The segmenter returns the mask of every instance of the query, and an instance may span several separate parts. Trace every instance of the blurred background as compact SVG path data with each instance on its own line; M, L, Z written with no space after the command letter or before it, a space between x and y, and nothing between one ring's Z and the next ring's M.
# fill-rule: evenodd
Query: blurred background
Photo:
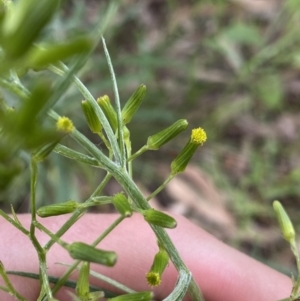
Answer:
M296 229L300 230L300 141L299 137L300 123L300 2L296 0L231 0L198 1L122 0L105 33L106 41L116 73L121 100L123 105L140 83L147 85L147 95L140 109L128 127L131 131L131 136L134 152L144 145L148 136L168 126L179 118L188 119L189 129L158 151L145 153L134 161L134 177L146 195L155 189L168 176L170 163L189 139L191 128L202 126L206 131L209 139L196 153L191 163L184 174L174 179L151 203L154 207L183 215L227 243L268 264L288 274L294 270L294 261L288 245L281 237L272 209L273 200L278 199L283 203L295 224ZM52 154L41 167L38 187L39 205L74 199L82 202L88 197L104 176L100 171ZM44 39L59 41L90 31L104 16L108 1L69 1L64 1L62 10L48 28ZM82 79L96 98L106 94L113 100L112 84L101 43L78 76ZM24 169L13 182L0 193L0 208L8 210L12 203L16 212L29 212L29 184L28 180L29 169L27 164ZM100 149L105 147L98 137L90 133L80 108L82 97L75 88L71 87L55 108L58 113L72 118L76 127L90 138ZM112 180L106 188L106 194L117 193L120 188ZM31 72L24 77L24 83L41 74L48 76L47 72ZM114 209L110 206L101 206L98 211L110 212ZM73 148L73 142L67 138L62 142Z

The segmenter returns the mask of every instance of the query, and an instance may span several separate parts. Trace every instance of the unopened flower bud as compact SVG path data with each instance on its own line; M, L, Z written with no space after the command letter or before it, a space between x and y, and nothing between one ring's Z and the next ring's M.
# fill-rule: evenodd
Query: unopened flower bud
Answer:
M280 202L276 200L276 201L273 202L273 208L275 212L280 228L284 238L285 239L290 242L294 241L295 237L295 231L292 223L288 215Z
M59 117L56 123L57 130L66 134L71 133L75 128L71 120L67 117L63 116L64 117Z
M145 291L143 292L133 293L121 295L116 297L107 299L107 301L149 301L153 300L153 293L149 291Z
M201 145L207 140L207 136L205 131L201 128L197 128L192 130L191 138L184 148L176 158L172 161L171 166L171 175L175 175L184 171L187 165L195 152L199 145Z
M113 251L109 251L101 250L87 244L80 242L74 242L68 246L68 250L70 255L73 259L81 260L89 262L92 262L100 264L107 266L113 266L116 262L117 258L117 254Z
M37 211L38 216L42 217L46 217L55 216L61 215L74 212L78 207L79 205L78 203L72 200L66 202L48 205L46 206L40 207Z
M45 160L57 145L60 142L61 138L59 138L55 140L54 141L47 144L43 146L32 154L32 155L34 159L37 163L42 161Z
M109 97L106 95L103 96L98 98L97 101L109 122L114 132L116 131L118 126L117 115L115 110L111 104Z
M93 133L98 133L102 131L102 126L100 121L97 116L95 111L91 104L88 101L84 100L81 103L81 107L85 116L87 123L90 129Z
M137 89L132 95L126 103L123 109L122 110L122 117L123 123L124 125L130 122L132 118L138 109L146 93L146 86L142 84Z
M126 196L122 193L119 193L113 196L112 202L116 209L121 215L125 217L129 217L132 216L132 212L133 212L131 207Z
M82 262L80 269L79 274L78 280L76 286L76 292L78 296L82 299L83 299L87 298L90 288L89 290L89 285L90 267L90 263L88 262Z
M180 119L173 124L167 128L149 137L147 141L147 149L150 150L156 150L158 149L176 136L187 128L188 124L187 120L183 119Z
M167 266L169 262L169 257L167 253L164 249L162 249L155 255L154 260L149 272L146 275L146 277L147 281L150 286L157 286L161 284L161 278L162 274Z
M90 292L89 282L90 270L90 263L88 262L83 262L80 268L78 280L76 286L76 292L80 300L87 301L97 301L104 297L104 295L105 295L103 291L100 291Z
M145 220L149 223L155 225L160 226L164 228L169 228L171 229L176 227L178 225L177 224L176 220L172 217L160 211L153 209L147 209L149 210L144 210L142 214L143 214Z

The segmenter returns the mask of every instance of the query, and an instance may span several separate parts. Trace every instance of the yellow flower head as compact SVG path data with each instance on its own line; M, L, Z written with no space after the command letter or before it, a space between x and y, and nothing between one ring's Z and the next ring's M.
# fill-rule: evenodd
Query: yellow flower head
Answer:
M161 277L159 273L155 272L150 272L146 274L146 279L148 284L153 287L155 286L159 286L161 283Z
M199 127L192 130L191 139L191 141L192 143L201 145L207 140L207 136L205 130L203 128Z
M59 131L67 134L72 132L75 128L71 120L67 117L63 116L64 117L61 117L57 120L56 125L57 130Z

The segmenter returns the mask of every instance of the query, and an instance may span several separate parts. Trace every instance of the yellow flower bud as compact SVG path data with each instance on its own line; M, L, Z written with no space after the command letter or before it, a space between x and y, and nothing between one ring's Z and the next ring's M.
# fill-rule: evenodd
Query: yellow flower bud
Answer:
M113 251L109 251L101 250L87 244L80 242L74 242L68 246L68 250L70 255L73 259L81 260L89 262L92 262L108 266L113 266L116 262L117 258L117 254Z
M173 124L167 128L161 131L156 134L149 137L148 136L147 145L147 149L150 150L156 150L158 149L176 136L187 128L188 124L187 120L183 119L180 119Z
M100 133L102 130L102 126L100 121L97 116L95 111L91 104L88 101L84 100L81 103L81 107L84 114L87 122L90 129L93 133Z
M132 216L132 212L133 212L131 207L126 196L122 193L119 193L113 196L112 202L116 209L121 215L125 217L129 217Z
M142 84L137 89L132 95L126 103L123 109L122 110L122 117L123 123L124 125L130 122L132 118L138 109L146 93L146 86Z
M159 286L161 283L161 276L160 274L156 272L151 272L151 271L146 274L146 278L148 285L152 287Z
M174 160L172 161L171 166L171 175L175 175L184 171L187 165L195 152L199 145L201 145L207 140L207 136L205 131L201 128L197 128L192 130L191 138L184 148Z
M155 255L154 260L149 272L146 275L147 283L151 286L157 286L161 284L161 277L163 273L169 262L169 257L167 253L164 249L160 249L158 253Z
M71 120L67 117L63 116L64 117L59 117L56 123L57 130L66 134L71 133L75 128Z
M153 300L153 293L149 291L145 291L143 292L133 293L121 295L116 297L107 299L107 301L149 301Z
M276 201L273 202L273 208L275 212L280 228L284 238L285 239L290 242L293 242L295 238L295 231L292 223L289 217L284 208L280 202L276 200Z
M203 143L207 140L207 136L205 131L200 127L199 128L193 129L192 132L191 138L191 142L196 144L203 145Z
M178 225L177 224L176 220L172 217L160 211L153 209L147 209L149 210L144 210L142 214L143 214L145 220L149 223L155 225L160 226L164 228L169 228L171 229L176 227Z

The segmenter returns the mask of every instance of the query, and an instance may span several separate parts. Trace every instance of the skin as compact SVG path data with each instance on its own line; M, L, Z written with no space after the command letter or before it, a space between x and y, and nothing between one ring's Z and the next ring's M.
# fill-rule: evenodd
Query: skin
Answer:
M206 301L274 301L288 297L292 287L291 280L284 275L258 262L221 242L183 217L174 215L178 224L177 228L167 231L187 266L191 271L196 281L201 288ZM146 284L145 275L151 266L153 257L158 250L155 237L149 226L140 215L137 214L125 220L116 228L99 244L98 248L117 251L118 261L112 269L98 265L91 265L92 269L111 277L136 290L147 290L151 288ZM38 273L38 262L36 252L30 241L26 236L0 217L0 259L7 270L14 270ZM118 217L117 215L88 214L82 217L62 238L66 242L80 241L90 243ZM69 263L73 262L66 250L55 244L47 254L47 263L50 275L58 276L62 274L66 267L56 264L56 262ZM39 289L38 281L10 275L10 279L16 288L29 300L37 300ZM163 276L162 285L154 289L156 300L162 300L171 292L177 278L177 273L171 262ZM42 219L41 221L50 231L55 232L66 220L67 216ZM30 216L25 214L18 216L21 222L28 230L30 223ZM72 300L66 289L55 296L59 300ZM36 234L41 244L45 244L49 238L37 229ZM8 301L15 300L6 293L0 291L0 300ZM105 286L99 280L92 278L92 284ZM2 279L0 279L0 285L4 285ZM184 300L190 300L188 296Z

